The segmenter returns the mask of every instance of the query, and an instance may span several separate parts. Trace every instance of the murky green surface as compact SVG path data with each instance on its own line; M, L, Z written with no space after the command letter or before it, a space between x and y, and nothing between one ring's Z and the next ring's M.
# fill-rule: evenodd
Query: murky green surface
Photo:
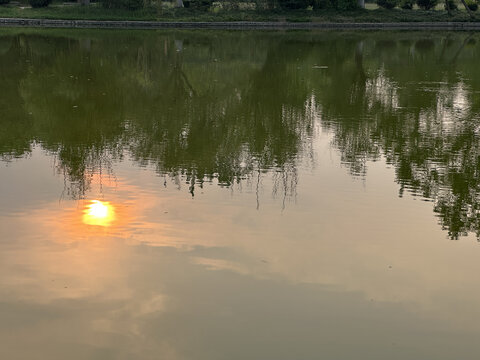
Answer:
M478 359L480 328L480 248L476 239L480 232L480 34L429 32L192 32L40 31L3 29L0 34L0 359L257 359L294 360L313 359Z

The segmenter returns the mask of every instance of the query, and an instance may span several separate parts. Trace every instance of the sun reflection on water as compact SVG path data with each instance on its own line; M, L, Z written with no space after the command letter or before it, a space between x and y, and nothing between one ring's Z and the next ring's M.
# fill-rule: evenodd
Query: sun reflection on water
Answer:
M108 202L97 200L91 200L86 206L83 212L83 223L88 225L103 226L110 226L115 219L115 210L113 206Z

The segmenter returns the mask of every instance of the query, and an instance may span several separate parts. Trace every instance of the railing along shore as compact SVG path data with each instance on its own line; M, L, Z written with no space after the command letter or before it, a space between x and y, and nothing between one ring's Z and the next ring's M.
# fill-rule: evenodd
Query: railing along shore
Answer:
M105 28L120 29L124 28L133 29L166 29L170 28L185 29L193 29L197 28L208 29L355 29L364 30L375 29L420 30L424 29L435 30L480 30L480 22L410 22L388 23L343 23L311 22L214 22L144 21L78 20L38 19L20 18L0 18L0 27L34 27L57 28Z

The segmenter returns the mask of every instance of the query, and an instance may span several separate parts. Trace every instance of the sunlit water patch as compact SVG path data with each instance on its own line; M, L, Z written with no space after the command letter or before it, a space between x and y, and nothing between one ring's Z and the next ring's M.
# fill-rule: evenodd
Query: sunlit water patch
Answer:
M86 206L82 219L84 223L88 225L101 226L110 226L115 220L115 207L108 202L96 200L91 200Z

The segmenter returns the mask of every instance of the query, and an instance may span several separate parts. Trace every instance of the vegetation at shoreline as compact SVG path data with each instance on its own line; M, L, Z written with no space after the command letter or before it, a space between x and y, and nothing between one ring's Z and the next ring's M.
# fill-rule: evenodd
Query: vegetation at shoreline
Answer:
M30 7L27 3L0 5L0 17L9 18L28 18L78 20L128 20L151 21L200 21L204 22L223 21L319 22L351 23L402 22L455 22L478 21L476 17L470 16L460 3L449 0L450 6L449 12L444 9L444 3L440 1L433 10L423 10L409 0L379 0L377 5L369 2L365 9L352 6L342 10L329 5L335 1L330 0L320 8L310 5L305 8L289 9L284 6L274 6L270 9L267 7L253 6L249 8L246 4L256 3L245 3L241 6L230 7L221 2L212 2L206 7L194 7L187 0L182 7L177 7L172 3L156 3L150 2L138 7L138 0L124 0L131 4L136 4L133 9L115 5L117 0L106 0L102 3L91 3L85 6L75 3L66 3L54 2L48 6L42 7ZM403 8L388 8L394 5ZM38 3L45 0L33 0ZM422 1L435 1L433 0L418 0ZM409 10L409 6L414 8Z

